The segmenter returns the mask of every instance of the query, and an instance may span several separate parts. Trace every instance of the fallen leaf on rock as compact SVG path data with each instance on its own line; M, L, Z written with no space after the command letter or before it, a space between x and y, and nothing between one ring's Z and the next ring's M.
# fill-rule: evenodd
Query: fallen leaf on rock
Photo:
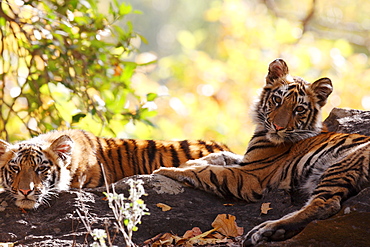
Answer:
M172 245L180 240L181 238L177 236L170 233L163 233L165 234L160 234L156 236L155 237L145 241L144 244L153 247L168 246Z
M242 235L244 230L243 227L238 227L235 221L236 217L232 215L228 214L219 214L213 222L212 227L216 228L218 232L227 237L236 237Z
M198 239L207 237L208 235L217 230L215 229L214 229L207 231L203 233L202 233L198 227L195 227L199 229L200 232L201 233L189 239L190 240Z
M271 207L270 209L270 204L272 203L262 203L261 208L261 214L267 214L269 210L273 209Z
M243 234L243 227L238 227L235 221L236 217L228 214L222 214L217 216L212 225L214 229L202 233L199 227L195 227L190 230L186 231L182 237L168 233L160 234L144 242L145 246L157 247L162 246L176 246L191 247L195 245L203 245L205 246L217 244L224 244L228 245L228 243L232 244L234 240L227 237L235 237L239 236Z
M163 203L158 203L155 205L163 210L161 211L168 211L172 209L172 207L170 207L170 206Z
M191 230L186 231L182 238L187 239L197 236L201 234L202 234L202 232L199 227L195 227Z

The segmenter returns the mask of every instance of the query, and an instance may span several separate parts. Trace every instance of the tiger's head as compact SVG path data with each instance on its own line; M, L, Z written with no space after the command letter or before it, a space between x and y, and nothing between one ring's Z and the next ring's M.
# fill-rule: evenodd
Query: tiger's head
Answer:
M68 189L71 178L67 168L71 161L71 154L73 146L73 142L69 136L63 135L51 143L40 140L36 138L14 144L10 144L4 141L0 140L0 167L2 183L6 191L9 192L15 201L15 204L21 208L28 209L36 208L43 204L47 203L48 199L59 191Z
M321 109L326 103L328 97L331 93L333 89L331 80L327 78L322 78L311 84L298 77L294 77L290 76L287 64L281 59L277 59L270 63L268 74L266 78L266 84L261 94L260 98L255 107L254 119L257 124L257 131L266 133L266 137L272 142L276 144L280 144L286 142L295 142L317 135L322 130Z

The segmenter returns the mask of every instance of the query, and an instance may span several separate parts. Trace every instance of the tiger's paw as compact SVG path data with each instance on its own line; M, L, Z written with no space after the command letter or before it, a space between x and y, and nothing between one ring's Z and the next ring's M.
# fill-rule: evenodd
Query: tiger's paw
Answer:
M231 152L227 151L221 151L223 152L213 153L198 159L192 160L187 161L187 162L179 167L198 166L214 165L221 166L228 166L235 165L239 164L242 160L244 156L235 154Z
M277 221L267 221L255 227L250 231L248 232L244 241L243 242L243 246L252 246L259 243L263 241L281 241L290 238L299 232L300 231L298 229L290 230L287 229L292 229L294 228L287 226L289 225L279 223L278 219Z
M205 157L202 158L193 160L189 160L185 163L181 165L180 164L180 168L182 167L197 166L207 165L208 164L208 160L204 159ZM207 155L206 157L208 157Z
M186 184L188 184L192 186L196 186L197 184L193 178L194 174L189 170L194 170L189 168L181 168L165 167L161 167L153 172L153 174L157 174L165 176L177 181L182 182Z
M153 172L153 174L157 174L165 176L176 180L181 181L181 179L183 172L184 169L180 168L166 167L161 167Z

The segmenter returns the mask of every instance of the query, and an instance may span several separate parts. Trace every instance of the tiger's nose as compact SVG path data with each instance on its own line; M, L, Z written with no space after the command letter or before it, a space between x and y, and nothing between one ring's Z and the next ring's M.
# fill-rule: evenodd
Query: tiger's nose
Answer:
M274 123L273 126L274 124L275 129L279 131L280 130L286 129L285 128L278 125Z
M22 194L26 196L30 194L32 191L33 190L27 189L19 189L19 190Z

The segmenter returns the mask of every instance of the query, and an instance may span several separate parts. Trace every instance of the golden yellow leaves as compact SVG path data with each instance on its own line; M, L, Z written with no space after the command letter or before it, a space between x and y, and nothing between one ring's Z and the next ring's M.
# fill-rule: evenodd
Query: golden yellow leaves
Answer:
M200 245L204 245L224 243L231 243L234 241L230 238L234 238L243 234L243 227L238 227L235 221L236 217L232 215L226 214L220 214L215 219L212 224L213 229L210 230L203 233L200 228L196 227L190 230L186 231L184 235L181 237L168 233L160 234L144 242L145 245L149 245L154 247L158 246L175 245L187 246Z

